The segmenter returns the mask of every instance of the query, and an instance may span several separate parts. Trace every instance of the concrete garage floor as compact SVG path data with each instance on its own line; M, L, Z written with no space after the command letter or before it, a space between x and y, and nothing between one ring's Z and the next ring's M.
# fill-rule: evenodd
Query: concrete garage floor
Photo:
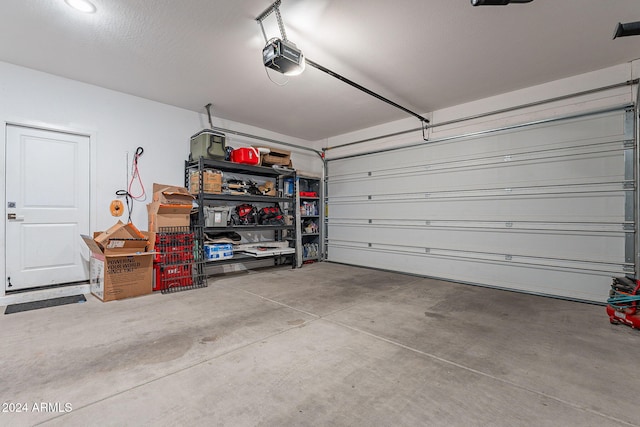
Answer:
M278 268L208 280L209 288L103 303L89 295L88 302L2 316L0 323L0 395L3 403L0 425L89 426L227 425L304 426L601 426L640 425L640 333L625 326L610 326L603 307L451 283L322 262L299 269ZM11 412L10 402L26 406L26 412ZM49 411L34 411L44 401Z

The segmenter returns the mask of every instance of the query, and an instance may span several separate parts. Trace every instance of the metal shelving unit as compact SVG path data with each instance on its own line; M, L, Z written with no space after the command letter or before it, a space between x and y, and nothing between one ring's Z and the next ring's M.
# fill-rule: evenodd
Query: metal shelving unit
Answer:
M322 223L321 180L318 178L299 176L297 189L298 197L298 207L300 215L300 256L301 263L320 261L322 258L322 250L321 237Z
M297 211L296 194L285 194L283 190L283 180L287 178L296 179L296 171L291 169L245 165L226 161L208 160L201 157L197 160L185 162L185 186L189 186L191 172L195 171L199 172L199 191L195 194L198 207L196 215L192 215L192 222L202 226L202 245L207 234L234 232L239 234L248 233L273 232L274 242L288 242L290 248L275 249L269 247L269 241L255 243L256 249L250 251L246 248L244 253L235 251L232 258L207 261L207 265L217 266L226 264L241 263L272 258L275 265L281 265L289 261L294 268L298 264L296 251L299 215ZM279 206L283 214L288 214L292 220L291 224L264 225L258 224L245 224L210 227L205 227L205 206L233 206L246 203L270 206ZM204 170L214 170L221 171L223 175L228 174L247 176L254 180L266 179L274 181L276 196L245 194L219 194L205 193L202 176Z

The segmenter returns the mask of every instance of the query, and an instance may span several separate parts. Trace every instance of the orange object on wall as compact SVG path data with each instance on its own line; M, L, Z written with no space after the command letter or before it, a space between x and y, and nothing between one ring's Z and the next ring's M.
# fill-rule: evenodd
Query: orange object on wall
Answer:
M124 211L124 207L122 201L118 200L113 200L110 205L110 209L112 216L117 217L123 216L122 215Z

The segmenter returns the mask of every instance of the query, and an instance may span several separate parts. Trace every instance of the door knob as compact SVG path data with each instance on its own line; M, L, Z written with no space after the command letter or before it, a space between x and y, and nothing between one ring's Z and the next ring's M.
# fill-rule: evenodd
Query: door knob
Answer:
M8 213L8 220L17 221L24 221L24 216L18 216L14 213Z

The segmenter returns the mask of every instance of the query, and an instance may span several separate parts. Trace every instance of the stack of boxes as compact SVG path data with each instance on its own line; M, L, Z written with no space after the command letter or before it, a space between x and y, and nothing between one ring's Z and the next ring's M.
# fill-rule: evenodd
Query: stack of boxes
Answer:
M194 196L190 194L187 188L153 183L153 202L147 205L149 224L149 230L153 232L157 232L166 227L189 227L190 223L190 216L193 205Z
M153 291L169 292L203 285L205 281L199 276L197 263L199 259L196 233L190 225L190 216L193 206L194 197L186 188L159 184L153 184L153 202L147 206L149 221L149 228L156 253L153 266L154 272L154 278Z
M186 188L159 184L153 184L153 202L147 205L150 232L142 232L131 223L124 224L121 220L105 231L94 233L92 237L84 235L81 236L91 253L90 266L90 285L91 293L104 302L149 294L156 290L165 291L207 286L202 265L202 254L197 245L198 234L190 224L190 216L194 198Z

